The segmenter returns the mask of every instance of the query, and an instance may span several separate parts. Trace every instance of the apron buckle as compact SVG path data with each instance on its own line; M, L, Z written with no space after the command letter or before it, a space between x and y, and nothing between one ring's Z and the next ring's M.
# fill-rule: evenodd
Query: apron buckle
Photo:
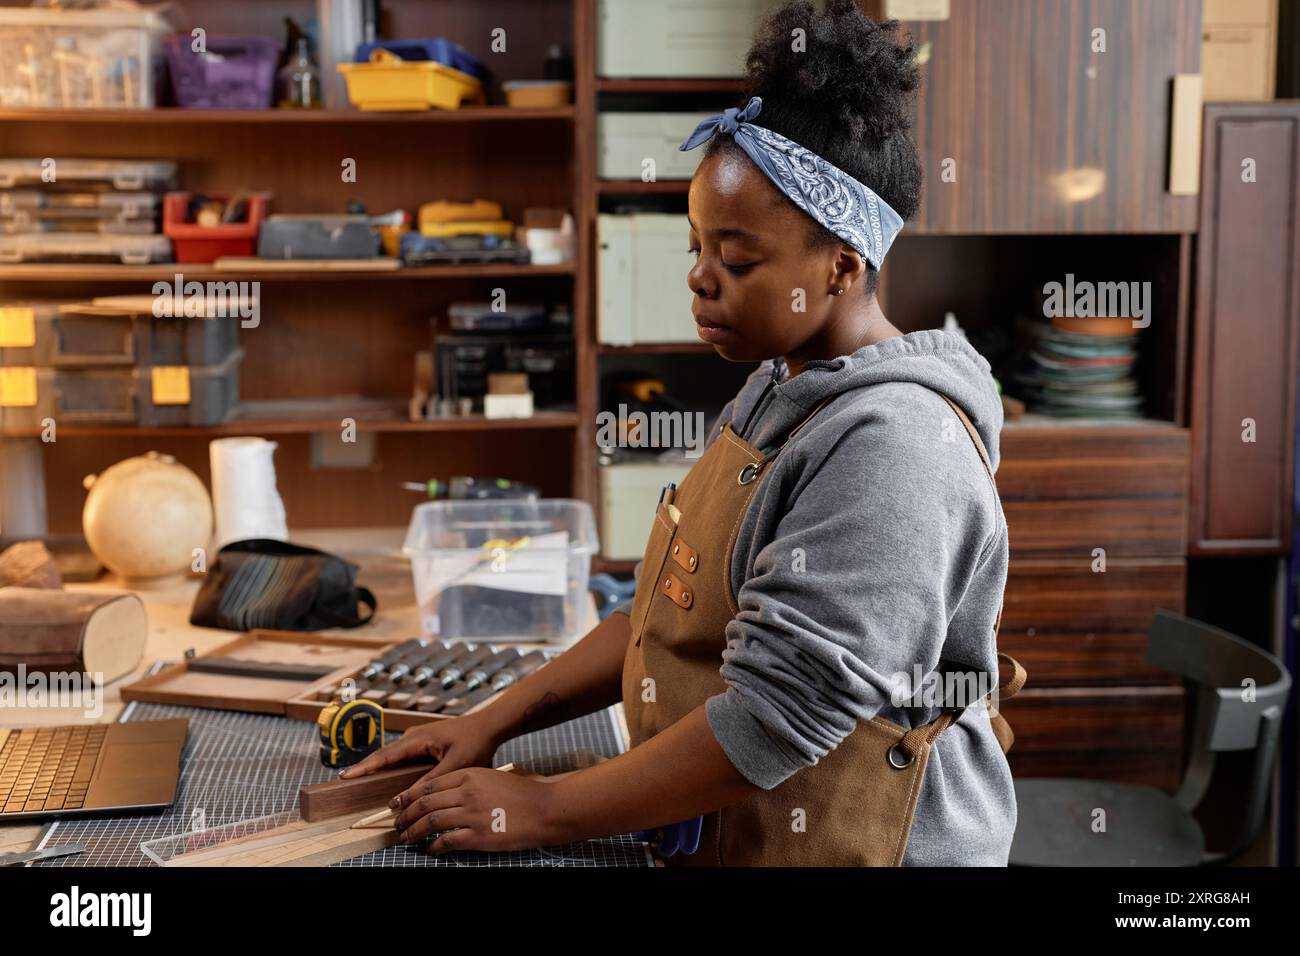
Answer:
M746 485L752 482L757 476L761 467L761 462L751 462L743 467L738 476L738 483L741 485Z

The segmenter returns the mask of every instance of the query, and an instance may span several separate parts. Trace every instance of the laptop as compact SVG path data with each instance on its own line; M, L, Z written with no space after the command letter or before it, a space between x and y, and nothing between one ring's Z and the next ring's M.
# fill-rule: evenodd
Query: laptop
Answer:
M179 780L181 755L187 739L188 721L182 718L168 720L26 728L0 728L0 825L18 821L158 809L173 805Z

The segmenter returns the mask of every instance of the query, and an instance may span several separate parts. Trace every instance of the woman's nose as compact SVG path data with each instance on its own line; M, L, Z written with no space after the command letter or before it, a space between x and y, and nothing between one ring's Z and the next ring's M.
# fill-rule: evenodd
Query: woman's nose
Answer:
M708 271L705 267L703 258L700 258L688 272L687 277L688 286L691 291L702 298L711 298L716 292L716 285L710 277Z

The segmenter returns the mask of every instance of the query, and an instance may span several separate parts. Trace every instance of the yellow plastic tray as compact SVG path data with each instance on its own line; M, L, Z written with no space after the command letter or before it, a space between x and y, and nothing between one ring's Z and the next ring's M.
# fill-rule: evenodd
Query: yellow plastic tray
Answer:
M340 63L336 69L345 76L350 103L364 111L418 111L432 108L457 109L464 103L481 104L485 101L481 80L457 70L431 61L391 63Z
M494 235L508 237L514 234L514 222L507 220L463 220L447 222L421 222L419 228L422 235L433 238L439 238L462 235Z

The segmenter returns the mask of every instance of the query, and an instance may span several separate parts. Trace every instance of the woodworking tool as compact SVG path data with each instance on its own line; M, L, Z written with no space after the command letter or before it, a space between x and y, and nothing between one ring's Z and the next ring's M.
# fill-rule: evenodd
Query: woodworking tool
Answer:
M369 681L387 670L389 665L413 653L429 647L433 642L427 639L410 639L384 653L379 658L372 660L359 676L360 679Z
M521 657L498 673L493 679L491 685L492 690L498 691L507 687L521 679L544 664L548 657L541 651L533 651Z
M517 648L508 648L488 658L466 674L465 681L469 690L474 690L485 683L508 665L521 657Z
M384 735L382 706L371 700L360 698L349 702L328 704L322 711L318 719L321 761L326 766L336 768L351 766L382 746Z
M450 665L439 672L438 676L443 688L448 688L463 677L465 673L485 660L493 653L489 645L467 645L466 651Z
M83 853L85 848L81 843L70 844L23 852L0 855L0 866L17 865L38 860L47 859Z
M446 498L456 500L474 500L517 499L534 500L540 497L538 489L530 485L501 478L487 478L455 477L449 482L431 479L426 482L402 482L401 487L407 490L423 492L431 499Z
M276 680L307 681L317 680L337 670L337 665L320 665L248 660L216 656L190 658L186 665L190 672L196 672Z
M423 686L433 679L439 672L447 667L457 659L464 651L458 647L454 648L448 647L445 651L427 659L412 675L412 681L418 686Z

